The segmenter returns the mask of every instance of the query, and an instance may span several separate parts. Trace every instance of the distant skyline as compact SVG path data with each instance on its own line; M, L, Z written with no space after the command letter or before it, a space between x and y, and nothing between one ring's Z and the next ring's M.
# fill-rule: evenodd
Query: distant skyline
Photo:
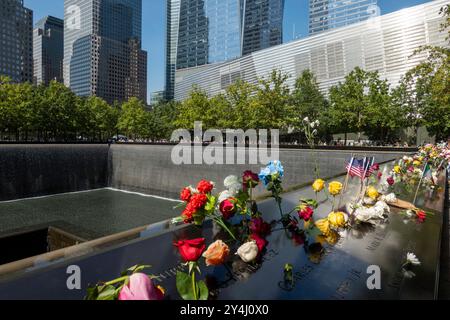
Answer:
M143 33L142 37L143 41L142 45L143 49L148 51L148 101L151 92L162 90L164 89L165 79L165 16L166 0L143 0L143 23L142 27ZM296 38L296 39L308 36L308 0L286 0L285 8L284 29L284 42L289 42ZM51 15L62 19L64 15L64 0L24 0L26 6L34 11L34 23L47 15ZM381 8L381 13L385 14L408 7L432 1L430 0L378 0L378 3Z

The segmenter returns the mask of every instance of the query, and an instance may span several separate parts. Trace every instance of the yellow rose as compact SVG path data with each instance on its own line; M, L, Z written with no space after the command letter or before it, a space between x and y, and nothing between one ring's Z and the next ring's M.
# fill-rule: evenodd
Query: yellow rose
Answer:
M367 196L374 200L377 200L378 199L380 195L376 188L372 186L370 186L367 190L366 195L367 193Z
M329 193L334 196L336 196L340 194L343 188L343 187L342 183L338 182L334 181L336 182L331 182L329 185Z
M394 171L396 174L400 174L401 172L401 167L397 165L397 166L394 167Z
M315 224L316 227L321 231L323 235L327 236L330 232L331 231L329 225L329 221L326 219L320 219L322 220L318 220Z
M346 223L346 215L342 212L333 212L329 214L328 219L330 225L336 228L338 228L345 227Z
M313 190L317 193L321 192L323 190L325 186L325 181L321 179L317 179L313 184L312 186Z

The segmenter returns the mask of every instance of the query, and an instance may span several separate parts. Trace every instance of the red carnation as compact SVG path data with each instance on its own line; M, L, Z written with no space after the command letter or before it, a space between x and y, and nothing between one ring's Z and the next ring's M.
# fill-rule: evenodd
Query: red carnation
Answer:
M299 212L299 216L301 220L302 219L307 222L311 219L314 213L314 211L308 206L307 206Z
M201 180L203 181L200 181L197 187L197 189L200 193L204 194L208 194L209 193L214 189L214 185L210 182L205 180Z
M189 188L185 188L181 191L180 198L181 200L185 202L189 202L190 199L192 195L191 189Z
M205 242L205 238L198 238L200 239L186 240L179 241L173 244L178 248L180 254L185 262L195 262L199 259L206 248Z
M271 225L267 223L261 218L255 218L253 219L252 219L249 226L250 230L253 234L256 234L262 237L264 237L270 234L271 230Z
M249 237L256 242L259 252L260 253L262 252L267 245L268 243L265 239L256 234L253 234Z
M193 222L194 218L195 211L191 204L188 204L182 214L183 219L186 224L191 223Z
M194 211L196 211L204 207L206 204L208 200L208 197L204 194L194 194L191 198L189 204L187 205L192 207Z

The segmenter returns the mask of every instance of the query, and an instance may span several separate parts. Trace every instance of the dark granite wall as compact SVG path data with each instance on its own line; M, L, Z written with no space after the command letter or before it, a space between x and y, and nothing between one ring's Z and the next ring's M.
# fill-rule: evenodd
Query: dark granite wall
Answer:
M231 174L240 175L244 170L251 169L258 173L262 165L174 165L171 159L172 146L138 145L114 145L110 148L106 145L0 145L0 201L11 200L39 196L109 187L168 197L177 198L180 190L183 186L196 183L203 178L216 182L218 189L223 189L223 179ZM292 187L307 183L313 179L314 158L311 150L282 149L279 156L286 169L285 186ZM344 173L346 161L351 157L351 151L328 151L320 150L318 154L322 177L326 178ZM401 152L378 152L374 154L378 162L391 160L405 153ZM264 190L260 188L257 193L261 194Z
M182 165L178 166L173 164L171 157L172 146L128 145L112 145L111 150L111 187L169 197L177 197L182 187L191 184L193 185L203 178L216 182L218 189L223 189L223 180L230 174L240 175L244 170L251 169L259 174L262 165ZM289 187L297 186L313 180L314 157L311 150L281 149L280 158L285 168L286 174L284 186ZM351 151L318 151L318 155L322 177L326 178L345 173L345 164L351 157ZM382 152L372 153L380 163L391 160L404 155L404 151L397 152ZM257 194L263 192L261 187Z
M0 145L0 201L11 200L53 194L87 190L107 187L108 183L109 147L105 145Z

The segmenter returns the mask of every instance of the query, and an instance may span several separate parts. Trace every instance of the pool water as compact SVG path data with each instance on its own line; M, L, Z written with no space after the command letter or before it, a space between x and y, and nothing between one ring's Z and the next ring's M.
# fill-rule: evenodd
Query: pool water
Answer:
M135 193L112 189L101 189L90 191L64 194L6 202L0 202L0 237L16 233L21 233L42 228L55 227L88 241L170 219L180 214L180 209L174 209L179 203L178 201Z

